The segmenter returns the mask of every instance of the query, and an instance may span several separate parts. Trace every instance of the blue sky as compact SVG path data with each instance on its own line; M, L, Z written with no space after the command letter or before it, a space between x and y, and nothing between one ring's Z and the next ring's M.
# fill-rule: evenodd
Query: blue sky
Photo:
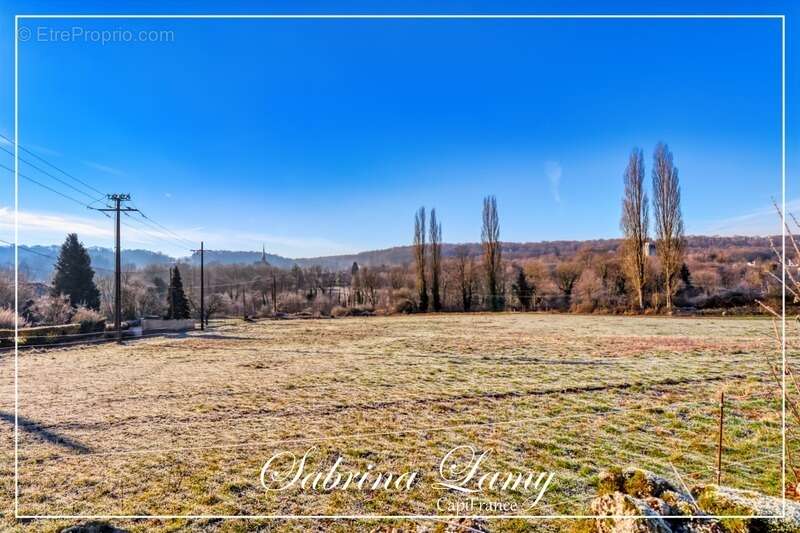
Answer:
M617 237L622 174L632 146L645 149L648 176L653 145L661 139L670 145L680 172L687 232L695 234L761 234L780 231L770 209L771 197L780 198L780 20L51 20L22 21L35 37L20 45L20 143L51 163L103 191L131 193L137 208L192 243L204 238L209 248L260 249L262 241L270 251L295 258L401 245L409 242L414 210L421 205L438 208L446 242L479 240L481 198L488 193L498 196L503 240L526 241ZM22 243L61 242L64 231L75 230L87 244L111 245L111 220L23 180L21 184ZM599 12L596 4L450 4L380 9L400 13ZM51 30L73 30L77 25L85 30L167 30L174 36L165 42L53 42ZM0 55L12 60L12 13L109 12L103 5L44 3L31 7L13 3L5 8ZM184 241L145 229L131 219L123 234L125 247L145 247L185 256ZM11 68L7 68L1 90L0 134L13 134ZM293 12L379 12L362 5L326 3L292 8ZM672 12L755 12L744 5L671 5ZM22 163L20 171L82 200L90 200ZM125 12L188 12L184 6L138 3ZM790 3L759 6L759 11L789 15L787 49L793 41ZM289 12L287 3L254 8L241 4L224 12ZM641 12L641 5L616 2L601 12ZM9 240L8 209L0 207L0 229ZM8 184L2 205L10 205L11 174L1 170ZM220 7L200 4L191 12L222 12ZM791 65L788 100L796 93ZM0 151L0 164L11 166L12 157ZM789 157L797 152L790 136Z

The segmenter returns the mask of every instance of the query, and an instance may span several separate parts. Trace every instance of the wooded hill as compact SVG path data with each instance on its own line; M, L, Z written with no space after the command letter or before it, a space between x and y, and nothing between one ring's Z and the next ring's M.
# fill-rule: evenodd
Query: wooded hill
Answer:
M386 249L366 251L354 254L294 259L267 253L266 259L273 267L290 268L296 264L302 267L318 266L330 270L347 270L355 263L368 266L397 266L410 264L412 260L412 246L398 246ZM621 239L578 240L527 242L502 242L503 257L508 260L520 260L532 258L550 259L556 261L569 258L579 251L602 253L614 252L621 243ZM768 237L733 236L729 237L707 236L687 236L687 253L716 254L728 261L751 261L774 258ZM33 246L20 249L20 267L27 272L31 279L44 280L49 278L54 260L58 253L58 246ZM158 252L138 249L134 250L123 250L123 265L139 268L151 265L164 265L178 261L199 264L199 254L186 258L174 258ZM251 251L206 250L206 264L251 264L262 260L262 251ZM88 249L93 265L99 269L113 269L113 252L110 248L92 247ZM444 257L454 257L460 246L464 246L470 255L478 257L482 254L481 243L468 243L461 245L444 243L442 252ZM14 255L12 246L1 246L0 251L0 267L13 268ZM780 247L781 235L771 237L776 246ZM99 275L108 274L103 270Z

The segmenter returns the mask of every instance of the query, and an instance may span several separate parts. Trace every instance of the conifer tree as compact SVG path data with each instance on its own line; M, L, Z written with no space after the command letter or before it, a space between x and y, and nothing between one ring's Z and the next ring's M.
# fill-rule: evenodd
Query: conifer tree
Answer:
M186 319L190 318L189 302L184 293L181 276L177 266L170 270L170 283L168 291L168 310L167 319Z
M524 311L529 311L530 309L534 294L534 287L528 282L527 277L523 269L518 267L517 270L517 276L516 280L512 286L512 288Z
M98 309L100 302L100 294L94 282L94 271L91 266L91 259L85 247L79 242L77 234L73 233L67 236L61 248L55 268L52 291L53 296L64 295L68 297L72 306L82 305L94 309Z
M679 274L680 278L683 282L686 288L691 288L693 287L691 278L691 274L689 269L686 263L684 262L681 267Z

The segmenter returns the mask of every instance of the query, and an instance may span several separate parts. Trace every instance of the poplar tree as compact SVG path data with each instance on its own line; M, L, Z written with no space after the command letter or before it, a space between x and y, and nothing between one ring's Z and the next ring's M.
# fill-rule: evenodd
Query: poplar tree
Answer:
M644 308L644 289L646 281L647 254L645 250L645 244L648 239L648 227L649 223L648 200L644 187L644 177L645 171L642 151L635 147L631 152L624 176L624 193L622 204L621 228L624 235L623 250L623 266L636 294L638 306L640 310Z
M503 307L504 297L500 294L501 260L502 249L499 239L499 216L495 196L486 196L483 203L482 228L481 240L484 252L483 258L489 304L492 311L498 311Z
M423 312L427 311L429 302L428 295L426 273L427 250L426 241L426 213L424 207L420 207L415 215L414 222L414 233L413 250L415 263L416 281L416 286L418 294L419 306L419 310Z
M430 215L430 235L431 279L431 285L432 307L434 312L441 311L442 307L441 295L442 245L442 239L441 224L438 220L436 214L436 210L432 209Z
M677 274L681 265L685 249L684 227L680 203L680 188L678 176L678 171L673 162L673 157L666 144L660 143L656 146L654 153L654 165L652 173L653 185L656 244L656 252L659 258L663 275L667 313L672 311L672 296L675 290Z

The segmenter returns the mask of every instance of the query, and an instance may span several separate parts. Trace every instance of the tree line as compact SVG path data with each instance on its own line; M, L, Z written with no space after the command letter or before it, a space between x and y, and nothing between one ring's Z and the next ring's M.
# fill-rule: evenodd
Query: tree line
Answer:
M658 143L653 154L652 184L654 223L654 243L663 284L666 311L671 313L677 285L676 281L680 268L689 268L683 263L685 247L684 227L682 215L678 170L673 161L673 156L666 144ZM649 204L645 184L645 170L643 150L634 147L624 173L624 192L622 203L621 229L625 238L620 251L625 278L617 280L617 290L624 295L626 283L631 285L639 311L646 308L645 292L647 287L650 239ZM433 311L441 311L439 288L441 276L441 224L436 218L436 209L431 210L430 223L430 244L425 243L425 208L421 207L415 215L413 244L419 312L427 312L429 298L433 299ZM483 202L481 241L483 252L483 269L485 296L489 310L496 311L505 308L506 294L503 288L502 247L497 203L495 196L487 196ZM583 271L570 263L555 266L552 279L568 302L573 291ZM524 269L516 266L512 291L522 308L528 311L534 301L535 285L527 276ZM465 258L459 254L458 269L463 311L471 310L473 287L467 279Z
M773 259L746 259L710 247L687 255L678 171L669 148L661 142L654 149L648 190L643 150L633 148L624 169L620 224L622 243L597 250L585 246L568 255L553 254L507 259L501 238L499 205L493 195L486 196L482 202L480 250L464 243L443 256L443 224L436 209L421 207L414 213L410 263L399 265L354 265L348 270L333 270L316 266L285 269L274 267L265 260L250 264L206 264L206 319L213 316L274 316L281 313L327 315L490 310L609 312L672 312L675 306L698 309L746 306L775 292L769 276L777 267ZM110 275L96 276L88 254L75 233L69 235L62 246L50 286L45 292L24 280L20 285L23 318L32 324L65 320L81 309L81 317L91 310L108 319L113 316L113 279ZM172 267L150 266L141 269L125 266L122 278L122 310L124 319L152 316L175 318L200 317L198 266L184 261ZM13 286L9 290L10 277L0 271L0 307L13 306Z

